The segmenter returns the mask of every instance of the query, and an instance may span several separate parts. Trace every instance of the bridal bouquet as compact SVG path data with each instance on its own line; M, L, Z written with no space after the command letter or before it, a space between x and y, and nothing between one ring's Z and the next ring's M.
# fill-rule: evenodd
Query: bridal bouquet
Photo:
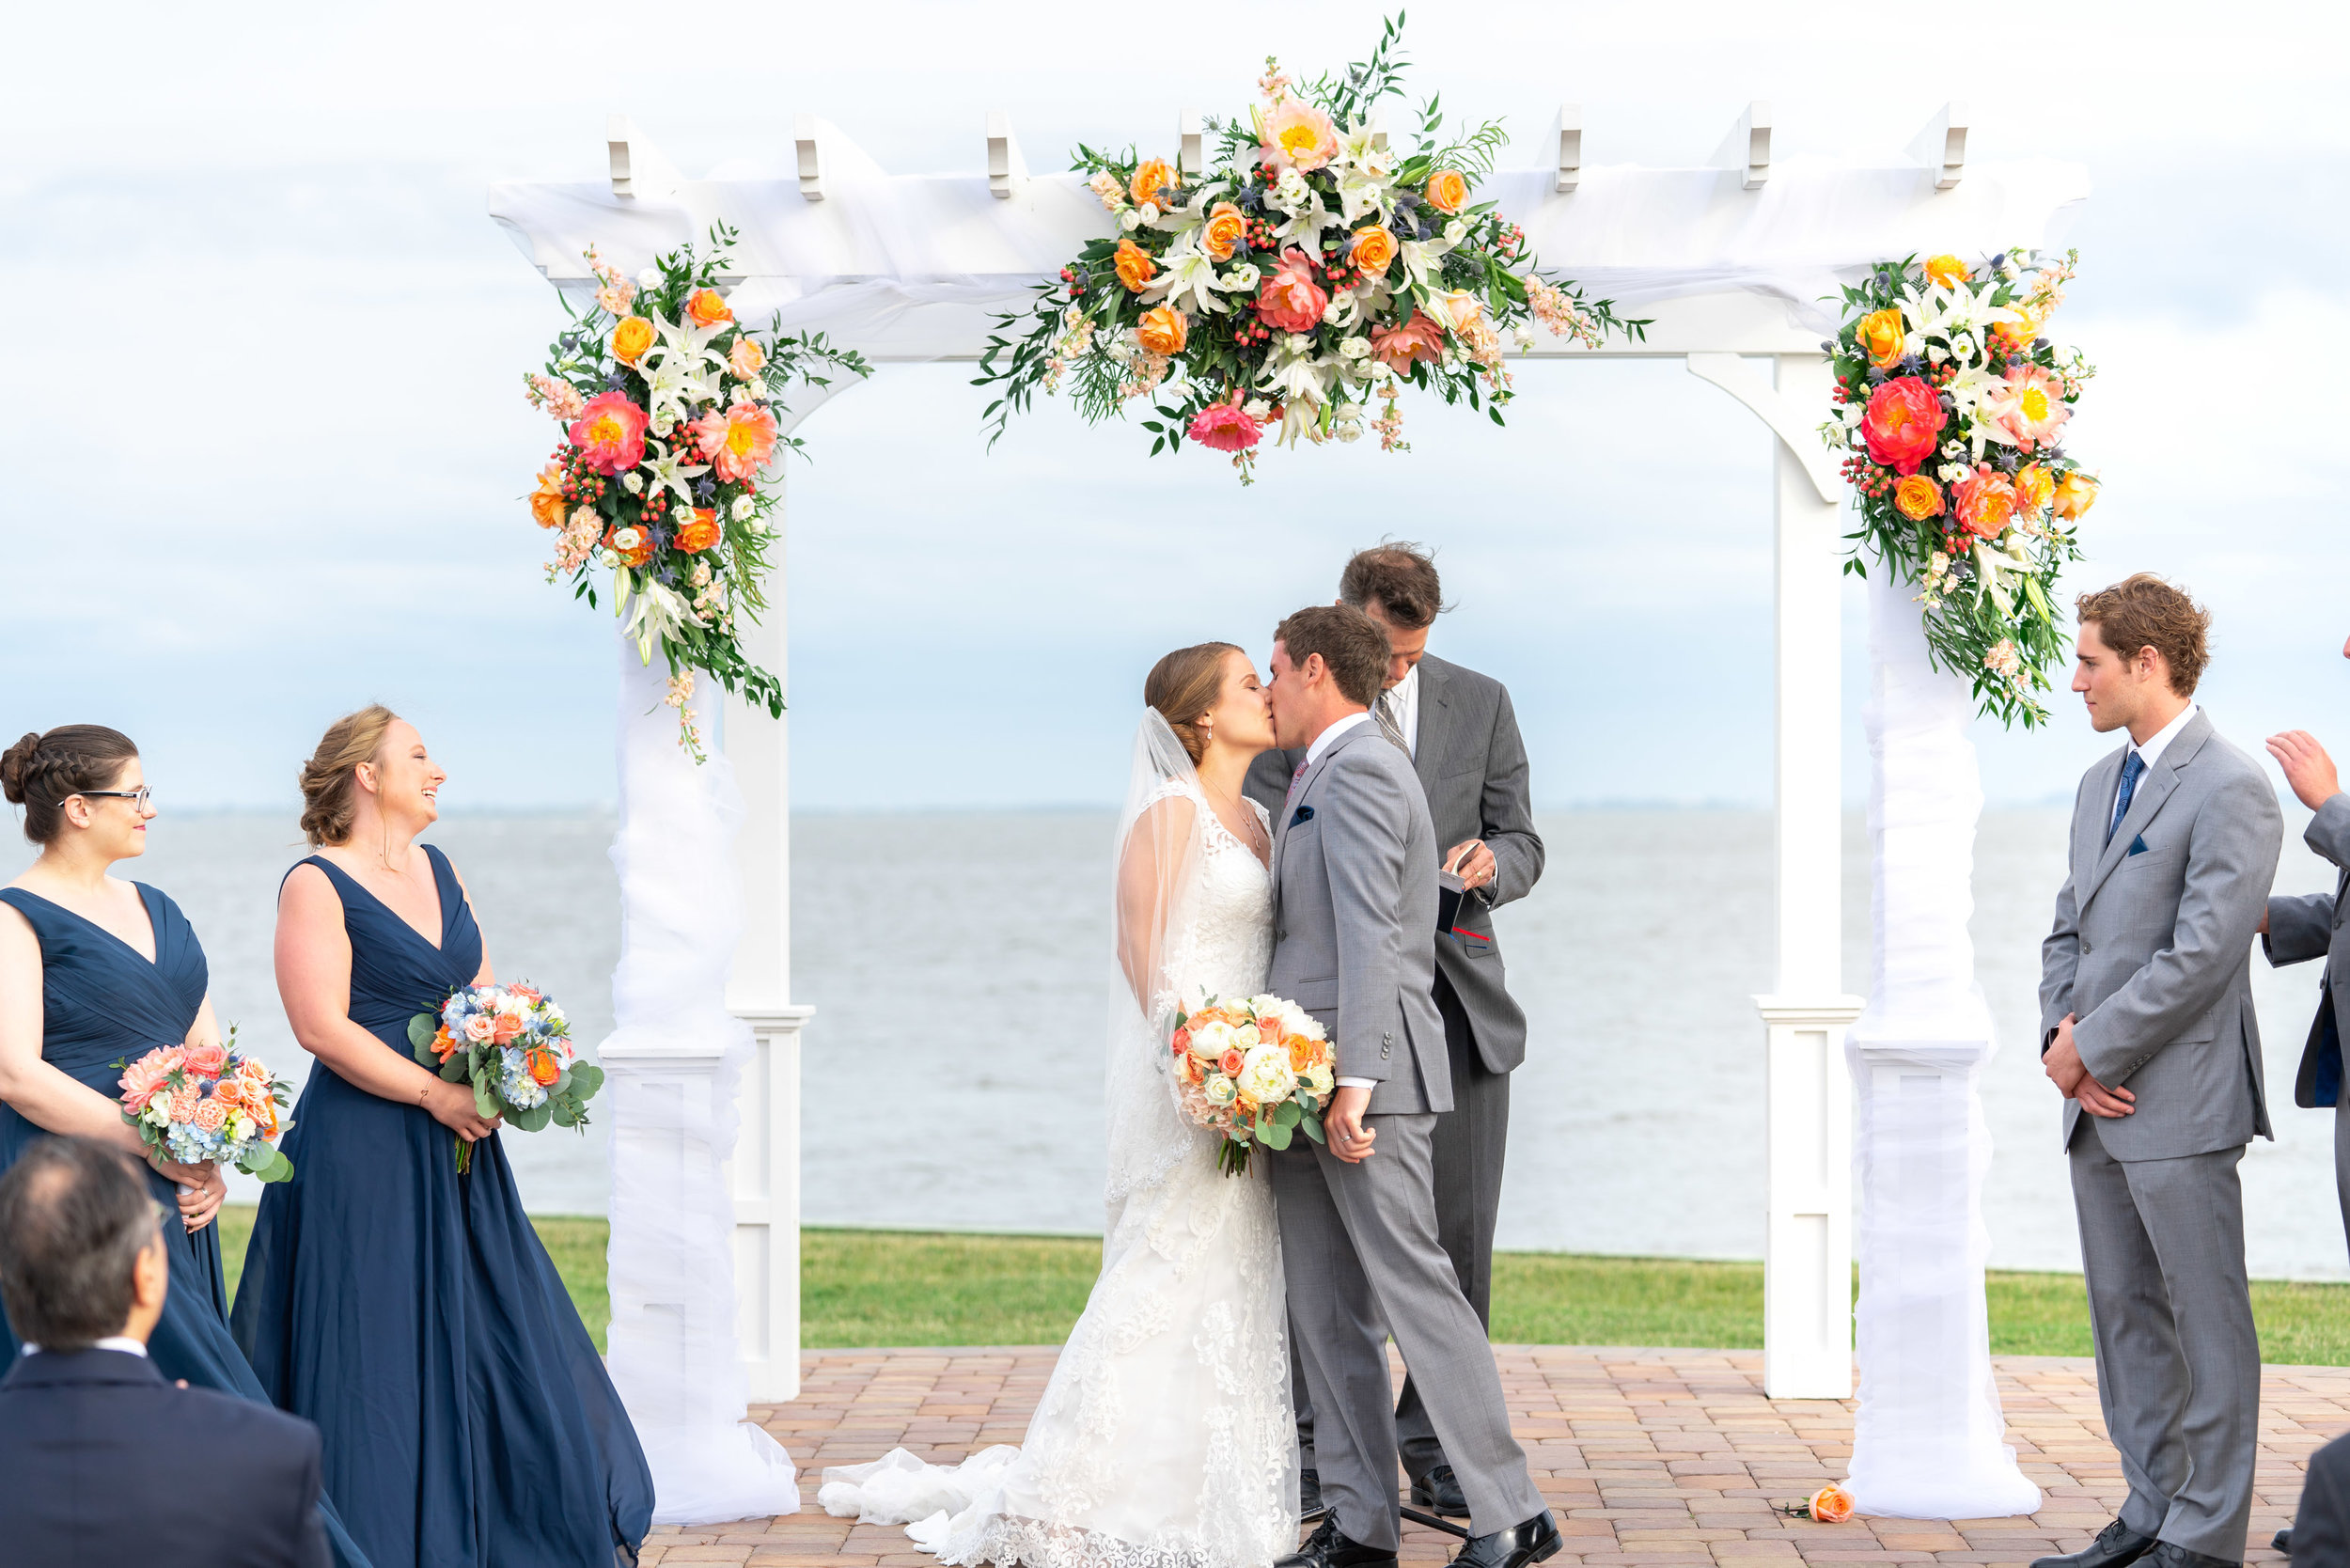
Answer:
M572 323L550 348L544 373L525 375L525 397L565 429L528 501L534 520L557 535L547 580L569 576L576 597L596 604L595 571L609 571L616 610L647 665L659 646L671 671L667 704L680 712L681 744L701 761L702 741L687 712L698 670L778 717L785 704L778 678L751 662L741 644L736 615L757 619L775 533L766 521L776 500L761 484L777 454L800 444L782 432L776 415L790 383L828 385L827 370L870 374L861 355L829 347L822 335L785 337L776 323L762 337L738 321L719 286L735 236L722 226L713 229L708 256L683 246L630 278L587 251L598 285L584 313L564 303Z
M1269 995L1231 1001L1201 996L1175 1014L1171 1046L1182 1105L1194 1122L1221 1134L1216 1161L1228 1176L1245 1172L1255 1143L1283 1151L1300 1129L1316 1142L1324 1141L1321 1115L1334 1090L1335 1055L1321 1025L1292 1003Z
M451 1083L471 1082L478 1115L500 1118L521 1131L535 1132L550 1124L583 1127L588 1121L587 1103L601 1087L604 1076L599 1066L575 1060L564 1011L541 993L524 984L465 987L454 993L438 1013L419 1013L410 1020L408 1034L415 1058ZM461 1140L455 1153L460 1173L469 1169L471 1146Z
M2051 597L2062 566L2081 557L2073 526L2095 502L2098 483L2062 449L2063 431L2092 368L2076 351L2059 352L2042 333L2074 271L2076 252L2057 260L2013 250L1971 268L1954 255L1878 264L1869 281L1844 290L1846 321L1832 343L1837 412L1821 429L1830 447L1849 453L1843 470L1856 494L1862 526L1851 537L1920 591L1926 637L1937 666L1969 676L1982 712L2032 728L2049 716L2035 694L2050 689L2049 666L2062 658L2066 639Z
M1639 335L1645 327L1538 273L1522 231L1476 195L1506 136L1496 121L1449 133L1434 98L1415 117L1409 150L1392 149L1373 112L1384 98L1402 96L1401 17L1387 23L1369 61L1308 84L1292 80L1270 58L1247 118L1206 124L1215 165L1203 175L1159 158L1078 148L1074 164L1113 220L1114 231L1087 244L1026 312L1005 316L981 358L980 386L1000 383L1003 394L985 410L999 436L1012 413L1063 385L1089 422L1121 415L1135 399L1152 400L1153 454L1192 443L1228 453L1246 484L1261 440L1351 442L1374 431L1384 450L1404 450L1400 396L1405 384L1485 408L1497 425L1512 393L1504 343L1530 347L1533 324L1591 346L1611 327Z
M168 1160L184 1164L209 1163L243 1171L268 1184L290 1179L294 1167L272 1142L286 1128L279 1113L290 1099L290 1089L258 1059L238 1050L232 1025L227 1043L162 1046L123 1066L120 1081L122 1115L150 1151Z

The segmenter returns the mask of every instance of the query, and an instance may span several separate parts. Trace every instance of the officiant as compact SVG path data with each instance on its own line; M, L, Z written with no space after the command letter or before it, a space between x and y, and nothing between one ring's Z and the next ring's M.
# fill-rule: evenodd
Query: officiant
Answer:
M1480 1321L1490 1326L1491 1260L1507 1138L1510 1074L1525 1058L1526 1016L1508 993L1492 911L1529 892L1544 868L1544 848L1532 822L1528 763L1507 690L1498 681L1425 652L1434 619L1444 609L1439 573L1428 550L1395 541L1355 553L1341 572L1338 602L1361 610L1386 631L1391 650L1386 687L1371 714L1386 737L1411 755L1443 850L1443 870L1459 878L1461 897L1445 901L1435 944L1434 995L1446 1031L1455 1109L1435 1119L1433 1157L1439 1239ZM1463 1494L1408 1374L1397 1409L1398 1442L1415 1506L1465 1517ZM1270 750L1258 757L1245 783L1248 794L1277 814L1302 753ZM1307 1513L1318 1507L1310 1406L1300 1379L1293 1376Z

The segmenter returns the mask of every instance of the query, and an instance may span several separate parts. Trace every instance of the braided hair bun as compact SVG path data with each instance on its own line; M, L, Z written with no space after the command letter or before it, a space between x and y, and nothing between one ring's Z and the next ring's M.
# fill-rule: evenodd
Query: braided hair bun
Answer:
M24 832L28 841L45 846L55 839L64 828L62 803L74 793L113 788L128 763L139 755L135 745L119 731L98 725L67 725L40 733L28 733L0 755L0 795L24 810Z

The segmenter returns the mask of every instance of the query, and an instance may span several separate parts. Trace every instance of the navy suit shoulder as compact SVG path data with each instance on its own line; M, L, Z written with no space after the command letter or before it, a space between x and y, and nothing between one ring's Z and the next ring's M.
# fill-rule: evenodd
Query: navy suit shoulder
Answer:
M0 1540L9 1543L8 1561L29 1564L168 1561L180 1568L265 1564L267 1568L321 1568L332 1561L319 1513L321 1439L314 1425L278 1410L212 1389L178 1388L139 1357L110 1350L24 1356L0 1382L0 1471L11 1483L0 1490ZM180 1484L192 1454L200 1456L202 1484Z

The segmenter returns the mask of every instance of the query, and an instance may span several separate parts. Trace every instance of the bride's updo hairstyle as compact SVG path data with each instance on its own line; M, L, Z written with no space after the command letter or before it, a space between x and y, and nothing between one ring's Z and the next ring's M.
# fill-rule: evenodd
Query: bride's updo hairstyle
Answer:
M1156 663L1144 682L1144 701L1163 716L1195 764L1202 758L1207 737L1198 731L1197 720L1216 707L1222 690L1224 662L1229 653L1244 651L1235 645L1215 640L1169 652Z
M386 731L398 716L381 704L373 704L337 720L327 729L312 757L303 766L297 778L306 803L300 823L310 847L342 844L349 839L355 812L355 766L377 760Z
M72 794L113 788L128 762L139 756L133 742L118 731L98 725L67 725L40 733L27 733L0 755L0 796L24 809L23 831L27 840L45 847L63 830L62 803Z

